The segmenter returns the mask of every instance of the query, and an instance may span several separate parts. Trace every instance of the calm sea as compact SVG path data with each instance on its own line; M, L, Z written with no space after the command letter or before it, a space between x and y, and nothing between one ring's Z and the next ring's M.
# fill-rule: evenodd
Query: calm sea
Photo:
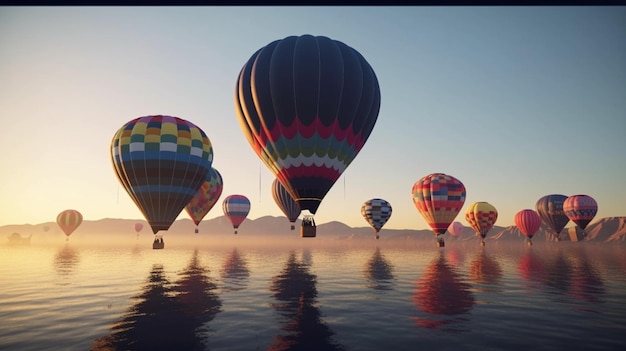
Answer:
M127 245L112 246L82 245L61 239L58 245L0 246L0 350L467 350L626 350L626 247L570 242L537 243L530 248L524 244L486 245L451 242L444 248L421 244L392 245L373 240L354 245L347 242L335 245L317 239L305 239L293 246L214 245L166 243L165 250L151 250L151 239L146 236Z

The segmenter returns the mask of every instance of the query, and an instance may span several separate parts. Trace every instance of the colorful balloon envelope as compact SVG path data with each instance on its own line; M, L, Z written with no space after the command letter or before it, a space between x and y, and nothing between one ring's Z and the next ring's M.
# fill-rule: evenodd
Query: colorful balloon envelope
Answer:
M380 91L377 78L372 68L359 52L343 43L323 36L304 35L287 37L273 42L255 52L241 70L236 84L235 95L235 106L239 122L243 132L254 151L292 196L302 209L315 214L323 198L363 147L376 122L380 107Z
M241 224L246 218L249 213L251 206L249 199L243 195L234 194L226 197L223 201L222 206L224 214L232 225L234 229L234 233L237 234L238 228Z
M544 223L554 231L553 235L558 239L562 230L566 226L570 219L564 214L563 205L568 196L557 194L550 194L552 195L547 195L539 199L536 204L536 211Z
M116 174L127 192L141 211L155 234L160 230L167 230L182 210L189 202L206 179L213 160L213 148L204 131L192 123L178 117L157 115L135 118L124 125L115 133L111 145L111 157Z
M300 206L298 204L292 197L285 187L282 185L278 179L274 179L272 186L272 195L276 204L285 215L291 224L291 230L295 230L295 222L299 216L301 212Z
M379 239L379 232L389 219L392 213L392 208L389 202L385 200L376 198L365 201L361 208L361 213L364 218L370 225L374 230L376 234L376 239Z
M579 227L584 230L597 214L598 208L597 202L592 197L585 195L573 195L566 199L563 204L563 210L566 216L575 223Z
M202 220L210 211L218 201L223 189L223 180L221 175L215 168L211 168L205 181L204 181L191 200L184 208L197 227Z
M493 227L498 217L498 213L495 207L487 202L475 202L468 207L465 214L465 219L480 237L484 239L489 230Z
M450 225L455 219L462 207L466 197L466 191L464 185L457 179L449 175L441 173L434 173L423 177L414 184L412 190L412 196L414 204L438 238L440 244L443 242L439 236L444 234Z
M66 240L68 240L70 235L79 227L83 220L83 216L79 211L71 209L62 211L58 215L56 221L59 226L66 235Z
M463 224L457 221L454 221L448 228L448 232L454 236L459 236L461 235L464 228Z
M542 221L540 217L534 210L530 209L525 209L516 213L514 220L515 224L520 231L530 240L539 229L541 226Z

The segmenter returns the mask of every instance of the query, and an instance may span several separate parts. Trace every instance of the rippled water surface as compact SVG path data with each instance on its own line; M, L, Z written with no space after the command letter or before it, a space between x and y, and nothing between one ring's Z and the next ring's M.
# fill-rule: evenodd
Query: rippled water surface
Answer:
M128 246L83 246L63 242L56 246L0 247L0 350L419 350L622 350L626 348L626 248L561 242L528 247L523 244L506 246L448 245L444 248L425 247L414 244L397 247L374 241L356 246L344 243L333 247L305 239L301 245L280 248L228 245L166 246L165 250L152 250L149 243L138 242Z

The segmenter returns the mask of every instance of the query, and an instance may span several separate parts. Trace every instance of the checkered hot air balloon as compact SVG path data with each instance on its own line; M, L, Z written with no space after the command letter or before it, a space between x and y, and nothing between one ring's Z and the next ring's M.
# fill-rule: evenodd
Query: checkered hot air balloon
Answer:
M224 214L232 225L234 229L234 234L237 234L238 228L241 224L246 218L249 213L251 207L251 203L247 197L243 195L234 194L226 197L223 201L222 206Z
M69 236L79 227L83 220L83 216L79 211L71 209L62 211L58 215L56 221L59 226L66 235L66 241L69 240Z
M495 207L487 202L475 202L468 207L465 214L465 219L469 224L481 238L481 245L485 246L484 239L489 230L493 227L498 217L498 213Z
M374 230L376 234L376 239L379 239L379 232L381 229L389 219L392 213L392 208L389 202L385 200L376 198L365 201L361 208L361 213L364 218L370 225Z
M443 236L450 225L455 219L462 207L466 197L466 191L464 185L457 179L449 175L441 173L434 173L423 177L414 184L412 190L413 203L436 235L438 246L444 246Z
M151 115L134 119L123 125L115 134L111 143L111 157L115 172L127 192L141 211L151 227L154 234L161 230L167 230L204 182L211 167L213 156L212 146L204 131L192 123L178 117L159 115Z
M539 229L541 225L542 221L540 217L534 210L529 209L525 209L516 213L514 220L516 226L527 238L529 245L533 245L531 240L534 235Z
M563 210L566 216L584 231L586 227L593 219L597 213L598 207L597 202L592 197L585 195L573 195L566 199L563 204Z
M558 240L561 232L570 220L565 214L563 210L563 205L568 196L557 194L545 195L536 202L536 211L544 223L554 231L551 234Z
M380 109L380 91L377 78L371 66L359 52L342 42L321 36L304 35L288 37L274 41L255 52L241 70L235 88L235 104L238 120L245 136L255 152L269 169L281 182L301 208L315 214L322 200L333 185L361 150L373 129Z
M198 233L198 225L202 220L210 211L218 201L223 189L223 180L221 175L213 166L209 171L206 179L190 201L184 208L196 226L195 233Z
M276 204L281 210L285 215L291 224L291 230L295 230L295 222L299 216L301 212L300 206L298 204L292 197L291 195L280 182L277 178L272 183L272 195Z

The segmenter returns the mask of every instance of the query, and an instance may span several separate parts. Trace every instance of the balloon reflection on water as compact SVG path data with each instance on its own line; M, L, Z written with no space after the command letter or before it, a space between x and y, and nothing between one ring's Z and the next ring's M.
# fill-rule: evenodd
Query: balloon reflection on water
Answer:
M584 250L578 250L577 255L573 255L571 260L573 269L572 274L571 286L569 295L591 303L597 303L601 302L601 298L605 293L604 282L599 272L589 259Z
M532 250L527 250L523 256L522 256L517 265L517 269L520 276L524 281L531 283L543 283L545 276L545 265L535 252ZM539 289L543 287L539 284L533 284L528 287Z
M373 255L365 264L364 274L367 280L367 287L376 290L392 290L394 281L393 270L393 266L389 263L381 252L377 247Z
M463 281L463 277L447 261L443 254L439 254L439 256L430 264L425 269L424 273L420 279L415 282L416 288L412 298L417 308L422 314L418 317L413 317L414 321L421 327L433 329L445 328L446 331L461 331L457 328L453 328L452 324L469 320L467 316L475 303L470 284Z
M272 279L270 289L276 302L272 305L285 321L284 325L281 329L287 333L277 335L267 349L272 351L283 350L344 350L343 346L337 343L332 339L335 333L322 321L321 313L317 305L317 277L309 272L309 265L296 259L296 254L292 250L282 271Z
M92 345L92 350L205 350L206 323L212 320L221 310L221 302L214 292L217 287L208 276L208 269L200 266L196 250L187 267L180 273L181 279L174 283L170 282L165 276L163 265L154 264L141 293L131 298L137 302L127 312L121 320L112 325L110 334L95 340Z
M77 265L80 261L80 255L78 251L70 246L66 244L59 250L55 256L54 261L54 266L56 271L60 277L65 278L72 274ZM68 283L61 283L62 286Z
M470 264L470 274L472 279L476 284L477 291L486 292L498 291L501 284L502 273L502 269L498 261L481 249Z
M226 291L236 291L245 289L250 274L247 265L247 261L241 256L235 247L227 257L221 269L221 277L224 285L223 290Z

